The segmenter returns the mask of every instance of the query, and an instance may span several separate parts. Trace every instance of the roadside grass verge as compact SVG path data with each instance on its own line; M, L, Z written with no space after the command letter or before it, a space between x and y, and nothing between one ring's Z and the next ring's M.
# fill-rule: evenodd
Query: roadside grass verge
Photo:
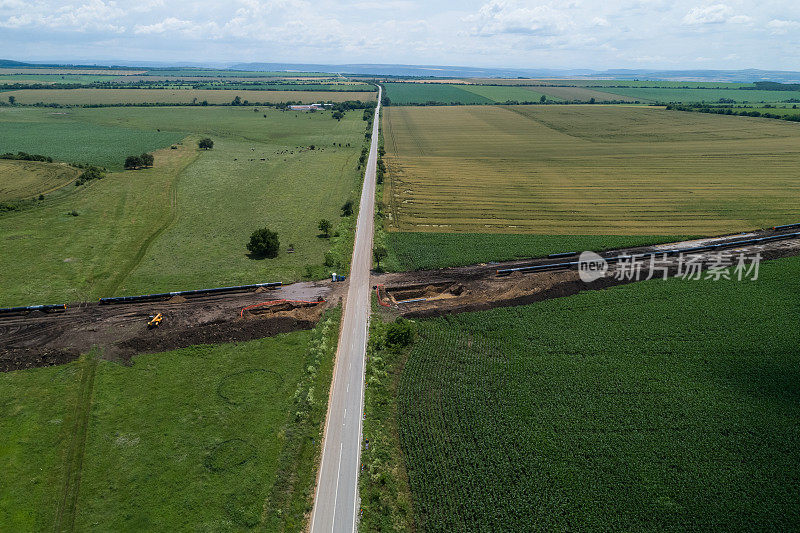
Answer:
M369 446L363 444L361 458L362 465L359 477L359 490L361 501L361 515L358 530L364 532L379 531L414 531L413 505L399 437L397 392L401 376L410 352L407 347L389 345L386 338L388 323L374 313L371 319L367 354L363 433L365 441Z

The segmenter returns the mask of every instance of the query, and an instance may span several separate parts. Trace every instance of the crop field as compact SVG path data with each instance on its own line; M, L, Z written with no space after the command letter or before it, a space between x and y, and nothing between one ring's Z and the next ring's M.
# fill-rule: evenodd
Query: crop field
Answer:
M49 68L43 67L39 68L33 67L1 67L0 74L19 74L26 75L30 74L43 75L88 75L111 76L120 76L144 74L149 71L138 69L104 69L100 68L96 69L90 68Z
M591 530L608 531L786 530L794 528L800 518L800 501L796 496L800 475L800 452L794 444L800 439L799 336L795 325L800 319L800 258L790 258L762 264L758 281L651 281L518 307L418 321L418 335L401 378L398 392L400 436L420 531L500 531L518 523L533 531Z
M44 193L48 193L65 186L75 180L80 173L78 169L62 164L30 161L0 160L0 202L5 201L31 198Z
M800 103L800 91L739 90L735 89L693 89L671 88L633 88L597 88L596 91L605 92L612 94L649 102L665 102L687 103L704 102L715 103L722 99L728 99L740 103L751 103L762 102L771 103L784 102L792 100Z
M179 141L186 134L176 132L158 131L154 128L139 128L129 124L125 126L97 124L80 118L90 116L80 110L60 111L17 108L0 108L0 153L24 151L30 153L46 155L60 161L97 165L120 171L127 155L153 151ZM130 110L129 115L135 114Z
M270 281L296 281L307 274L307 265L320 275L325 253L332 247L331 241L318 237L317 218L327 218L344 231L345 219L340 219L340 206L353 195L361 180L356 168L365 126L360 110L348 112L341 121L332 120L329 112L309 114L233 107L113 108L71 110L68 115L51 115L41 109L15 109L21 116L41 121L39 131L45 133L49 124L61 124L65 132L92 129L153 132L185 139L174 151L168 148L157 151L153 169L118 172L39 202L32 208L0 215L0 239L4 244L0 267L4 273L0 306L27 305L49 301L86 301L97 297ZM252 231L266 225L279 233L281 252L275 259L256 260L249 257L245 246ZM42 153L59 144L46 135L26 149L32 153ZM198 151L195 143L200 135L213 136L214 150ZM95 147L126 151L126 146L108 146L99 142ZM285 252L292 243L296 252Z
M459 104L485 104L494 103L491 99L469 91L463 86L439 84L405 83L385 83L386 95L394 105L414 104L430 102L437 102Z
M693 236L630 236L608 235L548 235L524 234L456 233L411 232L395 231L386 235L388 257L380 264L385 270L396 272L434 269L482 263L492 261L506 261L545 256L549 254L589 250L597 251L606 249L655 244L691 238Z
M85 83L102 82L124 80L124 77L117 76L80 74L0 74L0 84L29 83L55 84L78 83Z
M612 102L617 102L634 103L641 100L634 97L610 92L610 88L606 93L599 89L580 87L551 87L536 87L536 89L551 98L555 98L567 101L590 102L593 98L597 103Z
M383 116L388 175L383 197L389 211L388 230L407 231L487 233L523 233L553 235L698 235L723 233L793 222L800 202L800 183L797 169L800 162L800 128L794 124L752 118L683 113L643 107L551 106L399 107L389 107Z
M340 102L350 100L374 101L377 93L348 91L339 92L327 91L281 91L190 89L24 89L15 91L8 91L6 95L13 95L20 104L51 103L66 105L105 105L116 104L171 103L175 104L207 101L212 104L230 103L236 96L251 102L267 103L298 102L308 103L325 102Z
M4 473L0 489L0 530L9 531L243 530L301 530L315 476L314 457L318 452L338 331L338 312L324 319L314 331L301 331L243 343L193 347L167 353L139 355L129 367L103 360L93 353L69 364L0 374L0 468ZM301 401L293 400L296 390L301 392Z
M449 104L486 104L501 103L509 101L526 102L537 102L541 99L542 93L522 87L480 86L482 85L426 83L385 83L386 94L394 105L415 104L423 104L429 102L433 102Z
M680 81L652 80L574 79L506 79L486 78L484 79L471 79L470 82L482 84L547 86L570 87L584 87L593 88L606 87L610 88L619 87L699 88L737 89L741 87L756 87L751 83L707 82Z
M205 69L188 69L154 69L146 72L147 75L166 76L193 77L203 77L203 76L224 78L231 77L264 78L281 77L285 77L289 76L303 78L334 77L331 73L299 72L275 71L251 71L229 70Z

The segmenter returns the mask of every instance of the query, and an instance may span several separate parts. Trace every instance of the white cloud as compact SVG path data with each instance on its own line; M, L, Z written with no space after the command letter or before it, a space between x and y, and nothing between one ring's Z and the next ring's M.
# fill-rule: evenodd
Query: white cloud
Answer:
M478 36L490 36L504 34L537 35L548 35L564 31L570 24L569 18L565 12L544 4L527 7L519 2L508 0L493 0L480 8L477 14L466 17L465 21L472 24L470 34Z
M776 35L783 35L787 34L790 30L796 30L800 29L800 22L791 20L773 19L767 23L767 28L769 28L771 34Z
M732 9L725 4L715 4L703 7L696 7L690 10L683 18L683 23L687 25L717 24L726 22L731 15Z
M592 20L592 24L595 26L602 27L606 27L610 26L610 24L608 20L604 17L594 17Z

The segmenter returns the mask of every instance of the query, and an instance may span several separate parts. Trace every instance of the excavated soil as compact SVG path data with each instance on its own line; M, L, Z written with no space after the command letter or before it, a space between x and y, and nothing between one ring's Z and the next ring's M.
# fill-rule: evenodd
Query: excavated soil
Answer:
M259 290L251 292L188 298L181 296L155 302L100 305L96 303L69 304L64 312L45 313L38 311L23 314L0 317L0 372L67 363L94 348L99 348L105 358L126 363L136 354L161 352L195 345L245 341L314 327L329 302L337 303L344 292L344 285L326 282L292 284L275 290ZM163 320L158 328L147 328L147 321L158 313L162 313ZM279 304L260 306L250 311L243 308L275 301ZM284 300L308 300L308 302L288 302Z
M496 273L500 269L576 261L577 256L566 258L546 258L427 271L421 271L376 275L371 279L379 297L379 301L389 313L409 317L430 317L463 312L485 310L497 307L524 305L548 299L570 296L585 290L599 290L618 285L636 282L636 280L619 280L613 277L603 277L590 283L583 282L575 268L562 270L531 272L516 272L502 276ZM757 245L741 246L723 251L736 253L743 252L750 254L761 253L762 261L800 254L800 238ZM700 244L693 241L650 247L640 247L611 251L606 255L635 254L664 250L674 247L681 248ZM743 240L741 234L706 240L718 242ZM673 256L668 271L670 277L677 274L677 258ZM748 237L775 235L774 231L767 230L748 235ZM697 253L710 262L712 256L718 252L711 251Z

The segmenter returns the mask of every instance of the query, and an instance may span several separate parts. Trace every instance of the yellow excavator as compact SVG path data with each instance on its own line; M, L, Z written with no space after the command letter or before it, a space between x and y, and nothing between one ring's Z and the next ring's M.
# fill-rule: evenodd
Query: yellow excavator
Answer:
M151 329L155 328L159 326L163 319L163 315L162 313L158 313L158 314L149 317L150 319L146 326L150 329Z

